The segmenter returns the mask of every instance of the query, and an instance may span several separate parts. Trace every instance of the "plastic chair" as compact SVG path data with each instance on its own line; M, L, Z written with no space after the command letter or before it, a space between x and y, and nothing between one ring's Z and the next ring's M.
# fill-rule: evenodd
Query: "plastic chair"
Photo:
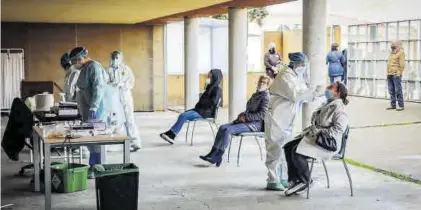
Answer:
M186 139L185 141L187 144L188 140L188 134L190 126L190 123L193 122L193 125L191 137L191 141L190 145L193 146L193 141L195 129L196 122L207 122L209 125L212 131L214 139L216 136L215 131L213 126L215 126L215 130L216 128L217 130L218 126L217 122L216 122L220 105L221 101L221 98L216 106L214 116L216 117L212 118L199 118L194 120L190 120L186 121L187 125L186 135Z
M239 167L240 158L240 154L242 143L244 137L254 137L258 145L260 153L261 159L263 161L262 147L261 146L258 138L265 138L265 133L263 132L242 132L244 133L240 133L231 135L231 138L228 153L228 163L229 161L231 148L233 137L241 137L240 139L238 151L237 158L237 167Z
M337 159L340 160L342 160L344 166L349 182L351 192L351 196L353 196L353 190L352 179L347 165L344 159L345 159L345 154L347 142L349 135L349 130L350 130L349 126L348 126L345 131L342 138L342 143L339 153L338 151L338 155ZM325 172L327 180L327 188L330 188L330 182L328 173L326 165L324 160L322 160L322 162ZM309 180L311 180L311 176L315 159L313 158L311 158L310 174L309 178L310 176ZM307 199L309 199L310 189L310 182L308 182L307 185Z

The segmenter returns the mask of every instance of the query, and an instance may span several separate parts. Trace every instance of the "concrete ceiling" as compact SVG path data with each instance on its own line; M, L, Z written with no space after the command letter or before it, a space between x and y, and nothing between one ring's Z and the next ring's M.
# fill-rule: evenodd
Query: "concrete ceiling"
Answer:
M202 8L231 1L232 0L1 0L1 20L8 22L33 22L56 23L114 23L131 24L138 23L162 17Z

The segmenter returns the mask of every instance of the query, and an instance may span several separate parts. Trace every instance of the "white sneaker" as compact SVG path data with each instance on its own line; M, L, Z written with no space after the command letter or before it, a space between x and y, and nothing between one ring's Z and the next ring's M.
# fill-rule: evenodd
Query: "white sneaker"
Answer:
M289 189L285 191L285 195L288 196L292 195L298 192L305 190L307 187L308 186L304 183L297 183L299 184L292 185Z

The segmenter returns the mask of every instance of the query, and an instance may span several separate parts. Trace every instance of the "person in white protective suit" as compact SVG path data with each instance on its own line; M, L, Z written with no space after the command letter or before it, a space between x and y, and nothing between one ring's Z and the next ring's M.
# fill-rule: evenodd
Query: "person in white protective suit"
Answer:
M286 175L286 164L283 152L282 146L292 139L292 131L297 114L301 111L301 106L303 102L310 102L314 100L316 96L323 96L323 88L318 86L315 90L309 88L305 80L308 73L307 67L308 63L307 57L303 53L298 52L287 55L291 61L289 68L279 74L275 79L269 90L271 95L268 113L265 118L265 130L266 136L265 140L267 153L266 164L268 170L267 189L270 190L282 191L289 186Z
M81 71L77 69L71 64L69 52L68 54L67 52L61 57L60 62L61 67L65 70L64 90L65 98L66 102L72 102L76 101L76 83L79 77L80 72Z
M110 65L107 70L109 82L112 85L118 88L119 92L119 100L122 106L125 117L125 121L124 125L127 133L131 141L131 146L130 151L135 152L141 148L141 141L139 136L137 127L135 122L134 113L134 104L133 100L132 91L135 82L134 77L132 70L128 66L123 63L123 56L122 52L118 51L113 51L111 54L111 60Z

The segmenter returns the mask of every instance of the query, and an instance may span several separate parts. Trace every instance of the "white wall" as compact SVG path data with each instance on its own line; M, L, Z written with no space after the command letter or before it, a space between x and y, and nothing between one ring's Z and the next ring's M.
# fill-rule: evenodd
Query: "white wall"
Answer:
M216 68L221 69L224 73L228 73L228 27L215 27L217 28L213 28L212 33L213 37L212 62L212 68Z
M216 68L221 69L224 73L228 73L228 25L227 21L216 20L212 19L200 19L199 42L199 73L206 73L211 69ZM168 74L184 74L184 26L183 22L179 22L175 23L171 23L167 25L167 33L166 60L167 70ZM252 31L253 35L249 36L248 43L248 63L249 71L261 71L262 63L261 65L262 60L261 43L262 43L261 36Z

